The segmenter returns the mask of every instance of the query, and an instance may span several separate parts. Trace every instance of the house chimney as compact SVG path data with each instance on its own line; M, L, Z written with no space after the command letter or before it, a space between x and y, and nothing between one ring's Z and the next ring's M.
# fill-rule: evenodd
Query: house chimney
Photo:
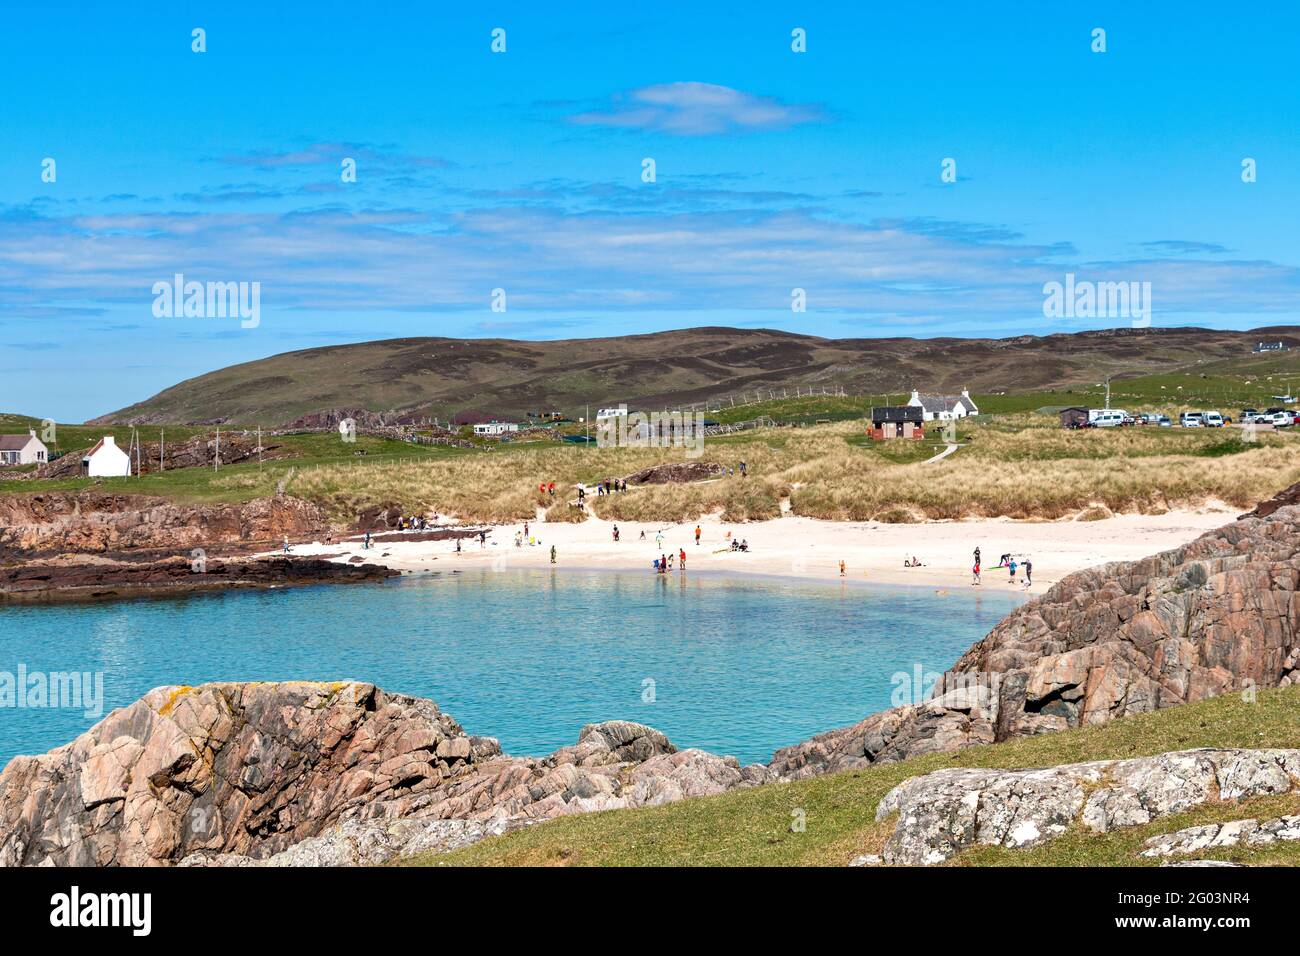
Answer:
M968 389L963 389L961 392L961 396L966 398L970 398Z
M36 438L36 433L34 429L29 428L29 434L32 438Z
M113 435L108 435L103 437L103 443L107 446L115 446L115 439Z

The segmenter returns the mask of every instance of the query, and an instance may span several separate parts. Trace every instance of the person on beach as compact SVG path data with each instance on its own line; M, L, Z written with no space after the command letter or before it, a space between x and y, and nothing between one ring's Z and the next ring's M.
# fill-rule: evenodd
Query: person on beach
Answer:
M462 547L461 540L458 536L456 539L456 553L459 554L462 552Z
M620 533L616 523L613 527L612 534L613 541L616 543L619 541Z
M556 564L556 554L557 556L556 548L553 544L550 549L550 564Z
M846 566L845 562L842 558L839 562L839 567L840 577L846 577Z
M529 537L529 525L526 520L523 527L523 534L525 537Z
M658 532L655 539L657 549L662 549L663 543L663 536L661 532Z
M679 566L682 571L684 571L686 567L686 560L687 556L684 548L679 549Z
M283 553L287 555L290 553L290 549L289 540L287 536L285 536L283 542Z
M658 558L655 558L652 563L653 568L656 573L659 573L660 562Z
M639 540L643 541L647 539L646 538L645 530L641 528Z
M1028 589L1032 584L1032 562L1027 559L1023 562L1023 567L1025 578L1023 588Z
M695 544L698 548L701 538L701 529L699 525L697 525L694 530Z
M1017 564L1014 558L1010 558L1008 566L1009 570L1009 583L1014 584L1016 578Z
M977 585L981 584L980 577L981 570L978 561L973 565L972 572L972 585Z
M364 537L363 546L363 550L369 550L370 548L371 534L369 530L366 530Z
M479 538L481 548L484 548L486 543L486 531L480 531L478 536Z

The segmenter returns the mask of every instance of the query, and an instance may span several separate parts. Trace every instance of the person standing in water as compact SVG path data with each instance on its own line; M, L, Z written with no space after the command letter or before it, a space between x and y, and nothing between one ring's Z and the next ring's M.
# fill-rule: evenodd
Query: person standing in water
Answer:
M550 549L550 562L552 565L556 564L556 548L553 544Z
M840 577L846 577L846 566L845 562L842 558L839 562L839 567Z
M679 552L680 565L679 563L680 570L684 571L686 567L686 563L687 555L685 549L681 548Z

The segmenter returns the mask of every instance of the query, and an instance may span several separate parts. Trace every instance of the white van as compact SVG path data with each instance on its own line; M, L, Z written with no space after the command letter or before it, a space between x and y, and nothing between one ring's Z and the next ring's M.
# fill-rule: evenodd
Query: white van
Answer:
M1216 411L1207 411L1202 416L1202 424L1206 427L1212 428L1219 427L1224 427L1224 422L1222 416Z
M1181 427L1187 428L1196 427L1202 427L1202 413L1198 412L1181 412L1179 418Z
M1111 422L1111 424L1120 424L1129 417L1127 411L1123 409L1089 409L1089 421L1097 425L1101 417L1119 416L1119 422Z
M1120 426L1124 424L1127 417L1123 411L1119 410L1101 410L1093 420L1093 424L1097 427L1109 427Z

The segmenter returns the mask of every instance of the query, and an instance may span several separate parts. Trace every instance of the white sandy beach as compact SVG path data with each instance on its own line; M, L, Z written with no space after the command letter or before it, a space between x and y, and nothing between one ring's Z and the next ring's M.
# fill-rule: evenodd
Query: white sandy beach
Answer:
M1068 573L1112 561L1132 560L1178 546L1235 519L1236 510L1212 507L1194 511L1173 511L1163 515L1121 515L1097 521L1017 521L1001 519L901 524L834 522L791 516L760 522L729 524L712 517L701 521L701 544L694 545L694 523L658 525L619 522L620 542L611 539L614 523L593 519L577 524L530 522L529 529L536 543L515 547L515 534L524 524L492 527L485 547L475 539L464 539L459 555L454 541L375 541L367 552L358 540L293 545L296 555L328 554L343 562L357 556L405 572L425 572L483 568L504 569L550 567L550 546L555 545L559 569L636 569L652 574L652 561L661 553L687 551L686 570L767 575L831 581L840 579L839 561L845 561L845 578L858 582L914 585L939 588L971 586L972 553L977 545L982 550L983 588L1011 589L1006 568L997 568L1000 554L1011 552L1019 563L1029 558L1033 566L1033 593L1040 593ZM748 553L730 551L728 534L749 541ZM915 556L924 566L904 568L904 559ZM1023 586L1023 574L1018 574L1017 589Z

